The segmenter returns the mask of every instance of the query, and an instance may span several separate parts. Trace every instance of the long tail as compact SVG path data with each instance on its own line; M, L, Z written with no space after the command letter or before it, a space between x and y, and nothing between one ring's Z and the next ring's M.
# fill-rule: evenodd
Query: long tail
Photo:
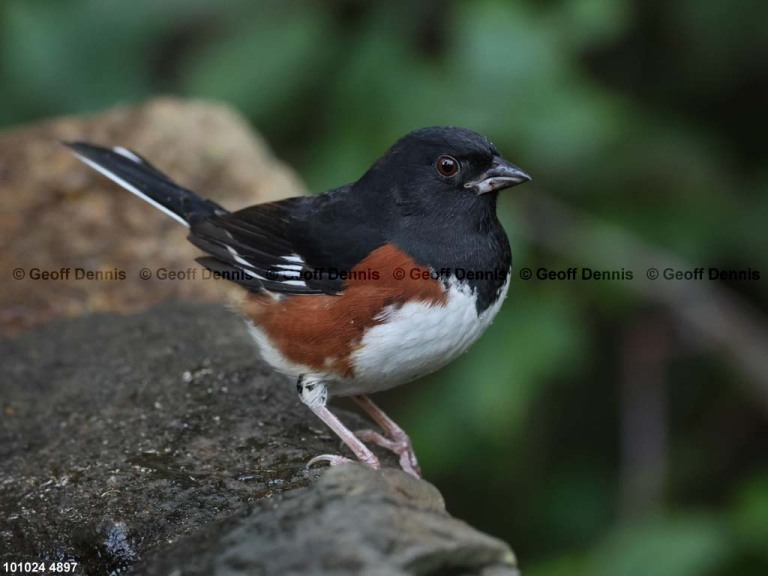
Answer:
M65 142L64 144L73 150L77 157L91 167L188 227L211 216L227 214L226 210L217 204L201 197L195 193L178 185L136 153L121 147L109 149L82 142Z

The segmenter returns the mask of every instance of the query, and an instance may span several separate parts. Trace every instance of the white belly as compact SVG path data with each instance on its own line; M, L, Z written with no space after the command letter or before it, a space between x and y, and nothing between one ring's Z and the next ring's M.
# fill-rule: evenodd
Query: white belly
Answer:
M509 282L509 276L500 290L498 300L478 316L476 306L476 295L465 285L455 282L449 288L447 301L444 306L433 306L423 303L413 303L385 310L381 316L386 321L366 331L359 348L351 355L355 378L329 382L328 391L333 396L363 394L388 389L431 373L443 367L468 349L482 334L492 322L499 310L507 293Z
M265 360L276 369L294 378L303 375L316 378L325 382L330 396L344 396L370 393L388 389L432 373L449 363L469 348L482 334L492 322L499 310L508 291L510 276L508 275L496 301L478 316L476 305L476 295L466 286L457 281L450 284L445 305L435 306L420 302L385 309L379 317L384 321L366 331L359 346L350 356L354 377L343 379L334 374L324 374L287 360L271 343L262 329L249 323L248 327Z

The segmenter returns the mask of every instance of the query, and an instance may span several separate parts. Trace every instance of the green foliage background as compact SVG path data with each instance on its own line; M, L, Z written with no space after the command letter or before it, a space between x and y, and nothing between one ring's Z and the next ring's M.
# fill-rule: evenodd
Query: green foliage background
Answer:
M722 285L764 313L768 299L766 103L768 99L768 3L763 0L590 0L406 2L201 0L3 0L0 11L0 125L7 126L54 115L88 112L162 93L223 100L237 107L317 192L354 179L401 134L423 125L464 125L489 135L504 154L533 175L535 182L506 194L499 207L514 246L515 268L585 266L537 246L525 235L526 216L518 201L526 195L547 194L696 265L760 269L761 281ZM452 513L512 543L528 576L629 575L679 576L768 573L768 418L752 393L755 386L715 350L706 351L659 306L642 300L620 283L522 281L516 276L501 316L478 345L453 366L419 384L381 396L382 402L412 433L428 478L443 490ZM651 490L638 496L626 474L625 402L621 399L628 353L627 334L650 321L667 343L661 390L664 410L648 412L649 427L665 431Z

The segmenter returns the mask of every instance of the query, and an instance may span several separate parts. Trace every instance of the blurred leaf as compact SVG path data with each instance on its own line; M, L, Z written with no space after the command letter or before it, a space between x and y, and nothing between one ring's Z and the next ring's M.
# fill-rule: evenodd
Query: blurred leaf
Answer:
M320 72L330 53L327 41L330 35L329 22L325 13L308 5L302 10L276 4L258 5L226 24L226 28L216 40L200 47L185 61L182 74L183 91L196 96L224 100L258 121L279 123L279 119L271 116L297 99L308 80Z
M586 573L595 576L700 576L711 573L727 559L729 551L727 534L716 518L705 516L685 516L677 518L659 518L643 524L625 527L608 536L595 551L591 567Z
M624 32L630 24L633 10L631 1L626 0L569 0L558 4L556 8L551 10L551 27L564 32L564 37L568 40L571 49L582 50L615 40Z
M526 576L573 576L588 575L586 559L581 555L572 554L570 555L563 555L524 567Z
M454 90L462 96L461 108L470 111L467 117L469 124L479 131L493 135L498 144L518 149L520 140L525 141L524 152L532 157L557 159L549 165L537 167L539 172L550 177L569 172L581 173L585 164L594 163L601 152L615 140L620 132L619 110L605 93L594 88L575 68L574 54L559 40L557 28L547 26L544 18L522 4L486 1L461 5L464 9L456 20L455 43L449 55L453 72Z
M13 1L5 8L5 42L11 47L3 53L8 73L19 81L4 85L6 90L19 91L32 101L30 105L42 110L83 111L139 97L150 93L148 60L151 46L151 35L144 29L153 22L146 12L129 3L105 3L98 0L72 0L71 2L41 1L31 2Z
M762 556L768 560L768 475L764 474L752 478L743 488L738 495L732 515L732 523L735 536L739 544L754 554Z
M614 500L612 481L604 472L582 459L573 458L574 462L559 462L557 474L545 479L542 492L537 499L537 528L550 540L548 544L552 547L572 547L588 545L600 536L602 528L611 520L612 507Z

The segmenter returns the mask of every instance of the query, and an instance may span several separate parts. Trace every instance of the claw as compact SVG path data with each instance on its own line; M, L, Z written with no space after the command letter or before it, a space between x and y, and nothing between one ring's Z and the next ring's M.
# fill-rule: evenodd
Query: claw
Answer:
M328 462L330 466L334 466L342 464L356 462L355 460L340 455L324 454L313 457L307 464L307 468L311 467L314 464L320 462ZM371 454L371 458L361 459L356 461L360 463L375 469L380 469L380 464L378 459L375 455Z
M373 430L362 430L354 433L361 441L375 444L398 455L401 468L406 472L417 478L421 478L421 470L411 443L407 435L403 434L397 434L398 438L389 438L378 432Z
M356 434L351 431L334 415L326 408L327 391L325 383L321 380L309 381L302 375L297 382L300 398L320 419L328 425L351 450L360 462L374 469L380 469L379 458L361 441L366 439L398 455L401 469L417 478L421 478L421 472L410 439L405 432L365 396L352 396L353 400L361 406L383 430L384 434L371 430L366 430ZM326 454L314 457L308 462L307 467L319 462L325 461L333 466L354 461L342 456Z
M359 462L375 469L381 468L378 458L335 416L323 405L312 405L308 404L309 408L329 426L352 451L355 455ZM326 461L332 466L352 462L354 460L338 455L332 455L326 454L314 457L308 462L307 467L311 466L317 462Z
M330 466L334 466L346 463L354 462L350 459L339 455L324 454L313 457L308 463L307 461L306 467L309 468L313 465L319 462L328 462Z

